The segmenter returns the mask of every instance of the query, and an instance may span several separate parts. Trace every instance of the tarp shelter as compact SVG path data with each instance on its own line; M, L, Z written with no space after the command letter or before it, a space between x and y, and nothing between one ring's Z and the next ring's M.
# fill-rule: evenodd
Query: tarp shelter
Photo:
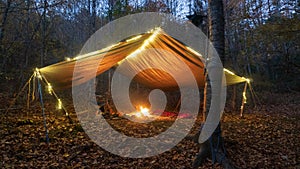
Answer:
M30 82L33 77L37 77L38 83L38 89L42 107L45 105L43 105L40 79L47 83L48 92L56 97L58 101L58 108L65 110L67 116L69 117L67 112L54 90L57 90L67 88L85 83L113 67L125 65L125 69L121 71L124 76L132 76L132 72L136 72L136 70L140 70L140 67L150 67L152 66L157 68L147 69L137 74L135 80L148 86L153 88L168 89L172 89L177 88L177 84L173 77L180 77L183 82L183 85L188 86L195 82L191 82L191 79L186 78L186 70L176 63L180 61L187 65L199 87L203 87L205 83L205 61L204 57L194 50L186 45L165 33L162 29L158 28L148 32L131 37L129 37L113 45L100 50L89 53L61 62L38 69L38 67L33 75L23 88L22 91L29 84L29 94L30 92ZM223 70L226 78L226 84L230 85L244 82L243 101L241 108L241 114L243 109L246 98L246 93L247 85L250 81L248 78L241 77L226 69ZM165 72L160 70L159 67L176 70L172 76ZM46 124L44 108L42 108L47 141L48 141L48 132ZM98 70L94 73L89 73L94 71L95 67ZM77 72L78 73L74 74L74 69L76 68Z
M129 37L108 47L72 58L70 58L64 61L35 70L35 75L40 77L48 86L48 91L58 99L59 107L64 108L60 100L54 91L55 90L63 89L82 84L92 79L113 67L123 67L121 73L126 76L130 76L142 67L151 67L147 69L135 75L134 80L152 88L166 89L170 90L174 89L178 89L178 85L173 77L180 77L184 86L188 86L195 82L198 84L199 88L204 87L206 78L204 73L205 69L204 65L205 61L204 57L196 51L179 41L165 33L161 28L156 28L148 32ZM241 110L241 116L243 111L244 103L246 103L246 93L247 85L251 81L245 77L241 77L226 69L223 70L226 78L226 86L241 83L245 83L243 94ZM189 69L192 72L194 81L186 77L186 69L182 69L181 65L177 65L178 61L183 62ZM158 68L177 70L171 75ZM74 70L76 67L76 72L74 75ZM151 69L152 66L156 68Z
M182 43L168 35L160 28L153 29L154 30L128 38L106 48L79 56L71 59L41 68L39 71L44 78L52 85L53 89L61 89L71 87L73 79L73 85L78 85L83 83L106 71L111 68L122 64L126 64L126 70L122 70L122 74L130 76L130 73L142 66L147 65L159 65L163 67L170 67L173 69L177 70L175 76L184 78L186 72L177 65L175 60L181 59L191 70L200 88L204 86L205 82L203 58L199 53ZM158 69L149 69L137 74L135 79L139 82L154 88L159 88L172 89L177 85L175 80L168 74ZM249 81L248 79L237 75L226 69L224 71L226 78L226 84L230 85ZM90 72L96 68L94 67L98 67L96 74L91 74ZM184 80L184 85L189 85L190 79ZM78 72L73 75L75 64Z

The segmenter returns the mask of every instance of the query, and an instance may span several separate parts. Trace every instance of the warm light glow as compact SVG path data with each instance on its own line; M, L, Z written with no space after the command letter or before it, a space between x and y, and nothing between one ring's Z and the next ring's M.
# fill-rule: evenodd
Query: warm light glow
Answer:
M193 49L189 47L186 48L193 53L198 56L201 56L201 54L200 54L196 51Z
M142 35L137 35L139 36L136 36L130 39L126 40L126 42L130 42L138 39L142 37Z
M153 30L153 34L147 39L143 42L142 46L140 47L136 50L126 57L127 58L125 59L130 58L137 56L137 54L141 52L152 42L153 42L161 30L161 28L155 28L157 29ZM121 61L120 63L122 63Z
M67 61L71 61L72 59L68 57L66 57L65 60Z
M248 103L247 102L246 92L243 92L243 99L244 103Z
M48 83L47 88L49 94L52 94L52 87L50 83Z
M224 68L224 71L232 75L235 75L235 73L232 73L234 72L227 70L229 69Z
M142 113L138 112L134 114L136 115L135 116L139 118L140 118L142 117Z
M236 74L231 71L225 68L224 67L224 71L232 75L234 75ZM251 80L247 78L243 77L240 77L244 80L249 84Z
M141 112L143 116L147 116L147 117L151 116L148 108L143 108L145 107L140 106L140 112Z
M148 117L148 118L153 116L150 114L150 110L148 108L141 106L140 105L137 111L130 114L129 115L129 116L133 116L137 118L143 118Z
M40 73L38 68L35 68L35 77L39 77L37 78L42 79L42 77Z
M73 60L78 60L86 57L90 57L101 53L101 52L110 50L112 48L121 44L120 42L115 44L114 44L107 47L103 49L95 51L85 54L74 57Z
M58 102L57 109L60 109L58 110L62 109L62 103L60 99L58 99Z
M245 81L249 84L251 80L247 78L243 77L241 77L245 80L247 80Z
M156 28L151 30L146 33L152 33L152 34L149 38L145 40L141 46L130 54L124 59L118 62L117 64L119 65L123 63L125 59L132 58L136 57L139 53L146 49L146 48L150 43L154 41L157 36L162 29L159 27ZM126 40L126 42L130 41L135 40L142 37L142 35L139 35L135 37L128 40Z
M124 61L122 60L116 63L118 64L119 65Z

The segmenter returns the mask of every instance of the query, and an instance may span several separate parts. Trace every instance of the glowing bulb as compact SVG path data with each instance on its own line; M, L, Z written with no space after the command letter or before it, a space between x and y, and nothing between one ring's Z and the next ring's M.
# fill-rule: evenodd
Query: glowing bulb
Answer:
M250 79L246 79L247 83L250 83Z
M49 82L47 86L48 92L51 96L52 94L52 87L50 83Z
M65 60L67 61L71 61L72 59L68 57L66 57Z
M119 64L123 63L124 60L120 60L122 61L117 62L117 65L121 65Z
M62 109L62 103L60 99L58 99L58 102L57 109L60 109L58 110Z
M243 77L241 78L244 79L248 84L252 81L250 79Z
M246 92L243 92L243 97L244 103L248 103L247 102Z
M139 53L146 49L146 45L147 46L152 42L153 42L160 31L162 29L158 28L157 28L148 39L145 40L141 46L142 47L140 47L136 50L126 57L126 59L129 58L136 57L138 53Z
M39 77L37 78L42 79L42 77L40 73L38 68L35 68L35 77Z

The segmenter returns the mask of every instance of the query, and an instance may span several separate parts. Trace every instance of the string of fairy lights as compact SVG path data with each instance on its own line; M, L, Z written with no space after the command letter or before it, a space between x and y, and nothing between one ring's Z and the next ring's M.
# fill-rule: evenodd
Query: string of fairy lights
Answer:
M36 81L34 80L38 79L38 89L40 96L41 103L44 119L44 123L46 132L46 136L47 142L49 142L48 137L48 130L46 126L46 120L44 112L44 105L42 99L42 95L40 85L41 87L40 81L44 82L46 85L46 89L49 94L54 96L57 100L57 104L56 108L60 110L63 109L65 113L65 114L69 119L71 123L73 121L72 120L69 116L68 112L64 106L61 99L58 96L54 90L52 84L43 76L38 68L36 68L33 74L26 83L13 101L6 111L6 114L12 106L23 91L25 90L26 86L28 86L27 105L29 109L29 105L30 95L31 95L33 101L35 98L35 93L36 89L35 87ZM147 38L139 49L139 50L135 51L125 58L136 56L137 52L140 52L146 48L146 46L150 44L150 42L154 41L156 37L161 30L161 28L156 28L152 30L147 32L148 33L154 33L148 38ZM254 91L250 83L251 80L247 78L243 77L240 77L245 81L240 81L242 82L246 82L244 87L243 94L241 109L241 117L243 114L244 104L247 103L247 99L246 94L248 84L252 95L253 101L255 101L254 97L255 95ZM119 45L122 42L120 42L113 45L107 47L101 50L96 51L82 55L72 58L66 58L66 62L74 61L88 57L97 55L104 51L110 50L112 48ZM137 36L130 39L126 40L126 42L134 41L142 37L142 35ZM189 47L187 47L188 50L198 56L201 56L198 52ZM224 68L224 72L226 72L232 75L236 74ZM146 109L141 108L141 112L146 112ZM33 83L32 90L31 89L31 80ZM31 92L32 91L32 95Z
M157 36L162 30L160 27L156 27L158 28L155 28L147 32L148 33L152 33L152 35L148 37L150 38L145 39L141 46L130 54L124 59L118 62L117 64L119 65L121 64L127 59L136 57L138 54L145 50L148 45L152 42L154 41ZM129 42L134 41L142 37L142 35L138 35L130 39L126 40L126 42Z
M158 27L146 32L148 33L152 33L152 35L148 37L150 38L145 39L141 46L130 54L124 59L120 61L117 63L118 65L122 63L126 59L132 58L137 56L140 52L144 51L149 44L154 41L158 34L163 30L159 27ZM65 112L67 117L69 115L62 102L54 90L53 87L49 81L41 74L39 69L37 67L34 72L34 77L37 78L41 79L46 85L46 89L48 93L48 94L52 95L56 98L57 102L57 104L56 108L60 110L62 108ZM94 56L104 51L109 50L114 47L120 44L121 42L114 44L103 49L92 52L82 55L77 56L73 58L66 58L66 61L75 61L79 59L82 59L87 57ZM248 84L251 88L250 83L250 79L244 77L240 77L246 82L244 88L242 95L241 115L244 108L244 104L247 103L247 98L246 94L247 86ZM138 35L134 37L126 40L125 42L131 42L137 40L142 37L142 35ZM187 47L188 50L198 56L202 56L199 53L190 47ZM227 73L232 75L236 75L236 74L229 70L225 68L222 70Z
M34 76L35 78L39 78L40 80L45 82L47 85L46 84L46 89L48 93L48 94L52 95L56 98L57 102L57 104L56 108L59 110L63 109L65 113L66 116L69 116L69 114L65 107L63 105L61 100L56 93L53 88L51 84L40 72L38 68L36 68L34 72Z
M242 96L242 104L240 108L241 112L240 110L240 116L243 116L243 113L244 107L247 102L247 97L246 93L248 85L249 85L249 86L251 90L251 79L243 77L241 77L242 79L246 81L243 91ZM236 74L229 70L225 68L224 67L224 72L226 72L232 75L236 75Z

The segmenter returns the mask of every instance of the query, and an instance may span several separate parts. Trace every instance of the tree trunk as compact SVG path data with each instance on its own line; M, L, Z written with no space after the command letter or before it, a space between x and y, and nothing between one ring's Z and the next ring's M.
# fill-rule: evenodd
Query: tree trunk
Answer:
M5 28L6 23L10 7L11 3L11 0L8 0L4 11L1 24L0 31L0 39L2 43L2 41L4 36Z
M225 29L224 31L225 25L224 16L223 5L223 1L221 0L209 0L209 13L208 11L209 17L209 27L210 31L209 37L220 58L223 64L225 63L225 39L224 35Z
M29 26L30 14L30 0L27 0L26 3L26 10L27 14L26 23L26 35L25 39L26 43L25 53L24 51L25 59L25 69L28 66L29 62L28 54L27 52L30 45L29 38L30 40L30 30Z
M109 0L108 3L108 11L109 9L108 14L108 19L110 23L113 19L113 15L114 5L114 1L113 0Z
M42 35L42 39L43 43L42 52L40 60L40 66L43 67L44 65L44 60L46 56L46 18L47 4L47 0L44 0L44 5L43 16Z
M1 44L0 46L2 58L3 58L2 63L2 69L5 73L6 69L6 62L7 58L4 45L3 42L5 30L6 22L7 24L7 19L11 4L11 0L8 0L4 11L1 23L0 32L0 44Z
M208 10L209 18L209 36L211 41L219 55L223 65L225 61L225 39L224 35L225 29L224 31L225 26L223 6L223 0L209 0L209 12ZM203 163L205 159L210 157L215 161L223 165L223 167L229 169L234 168L226 157L223 148L223 139L220 139L221 131L220 122L218 126L212 135L210 139L201 144L199 153L196 158L193 167L198 168ZM208 77L207 80L207 92L206 99L207 97L206 106L208 108L210 107L211 93L211 85ZM207 110L206 115L208 114L209 110Z
M96 0L93 0L92 3L92 34L96 32Z

